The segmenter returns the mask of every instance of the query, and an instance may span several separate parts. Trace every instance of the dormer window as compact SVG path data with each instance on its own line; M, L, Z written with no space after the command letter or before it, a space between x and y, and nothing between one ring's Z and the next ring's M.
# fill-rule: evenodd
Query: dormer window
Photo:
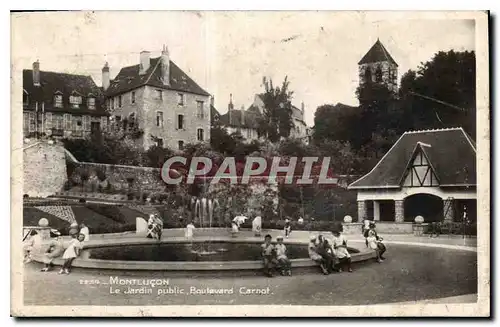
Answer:
M54 107L58 108L62 108L63 106L63 98L62 93L58 91L54 96Z
M95 109L95 96L94 98L92 94L90 94L87 100L87 105L88 109L93 109L91 110Z
M178 93L178 105L180 106L184 106L184 94L180 93Z
M79 108L82 103L82 97L77 92L73 92L70 96L70 99L69 99L71 107L74 108Z

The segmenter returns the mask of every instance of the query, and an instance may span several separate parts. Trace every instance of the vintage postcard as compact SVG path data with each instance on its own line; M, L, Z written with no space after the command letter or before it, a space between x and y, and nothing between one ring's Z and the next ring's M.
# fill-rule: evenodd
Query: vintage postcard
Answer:
M18 317L49 316L182 316L289 316L356 317L445 316L486 317L490 315L490 161L488 12L184 11L11 12L12 121L11 314Z

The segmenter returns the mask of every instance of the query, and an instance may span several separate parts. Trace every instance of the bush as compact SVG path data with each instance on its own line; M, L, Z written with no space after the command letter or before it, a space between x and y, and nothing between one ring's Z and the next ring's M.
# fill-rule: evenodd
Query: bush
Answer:
M82 198L80 198L79 201L79 203L86 203L86 199Z
M134 200L135 198L135 193L133 192L128 192L127 195L127 199L130 200Z

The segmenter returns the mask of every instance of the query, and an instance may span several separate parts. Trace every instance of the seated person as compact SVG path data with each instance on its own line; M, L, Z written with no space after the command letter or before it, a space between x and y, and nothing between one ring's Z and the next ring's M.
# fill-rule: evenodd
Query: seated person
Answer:
M316 243L317 239L315 236L311 236L310 241L308 247L309 258L319 264L323 274L327 275L328 271L325 260L324 259L318 252L318 248Z
M384 240L380 237L379 237L375 229L375 224L371 224L367 239L370 248L376 252L377 256L377 262L381 263L382 262L383 262L385 258L383 256L386 250L385 245L381 242Z
M281 274L291 276L291 263L287 256L286 250L287 251L286 247L283 243L283 237L279 236L278 238L277 236L277 244L275 245L276 257L279 266L281 271Z
M335 267L335 255L333 250L331 246L327 240L322 236L324 235L319 235L317 241L316 245L317 247L317 251L322 257L325 263L327 270L329 273L333 271Z
M271 235L267 234L264 239L264 243L261 246L262 250L262 254L264 266L264 274L269 277L273 277L272 270L273 266L277 263L275 256L275 254L276 254L274 245L271 243L272 239Z
M333 233L334 236L333 241L333 247L335 251L336 256L339 260L339 264L338 271L341 272L343 268L347 268L347 271L352 272L351 263L351 258L350 254L347 249L347 242L344 236L338 230L334 230Z
M162 233L163 227L163 221L158 215L152 214L151 214L148 221L148 228L147 237L159 240L161 240Z

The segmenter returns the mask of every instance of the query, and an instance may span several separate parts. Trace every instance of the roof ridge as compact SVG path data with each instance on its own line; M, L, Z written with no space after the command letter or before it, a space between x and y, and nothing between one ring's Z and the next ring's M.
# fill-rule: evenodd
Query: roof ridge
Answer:
M78 76L92 78L92 76L90 75L86 75L73 73L61 72L54 71L40 70L40 73L49 73L56 74L67 75ZM33 71L33 69L23 69L23 71Z
M430 132L436 132L445 131L458 130L462 130L463 132L463 128L461 127L451 127L449 128L441 128L431 129L419 130L407 131L404 133L412 134Z

